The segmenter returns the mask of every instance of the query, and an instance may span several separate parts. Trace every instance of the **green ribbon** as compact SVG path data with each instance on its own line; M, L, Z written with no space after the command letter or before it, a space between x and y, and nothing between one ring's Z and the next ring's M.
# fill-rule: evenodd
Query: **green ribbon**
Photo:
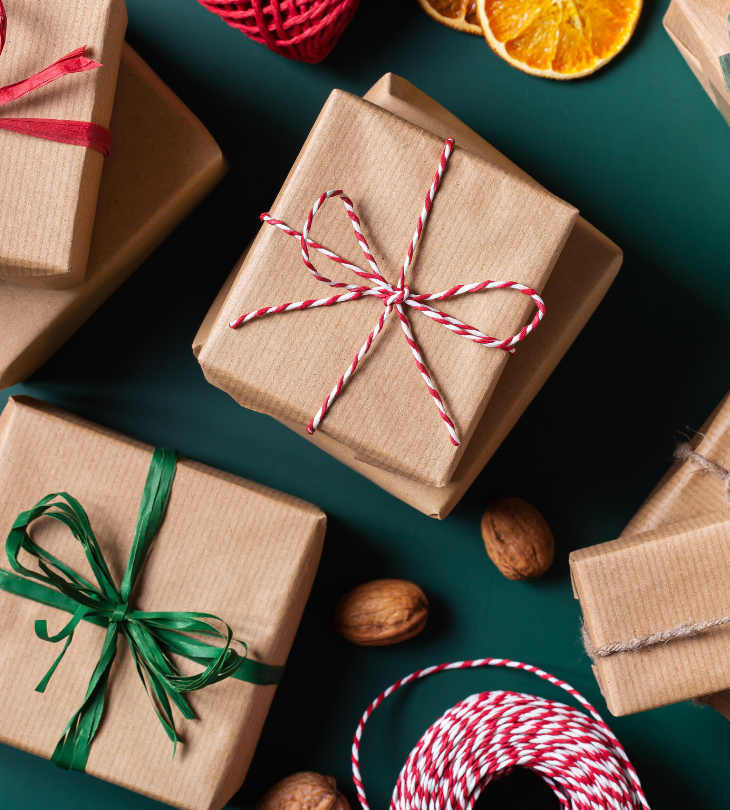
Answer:
M17 518L6 541L6 551L13 573L0 569L0 589L73 614L66 626L54 635L49 635L45 619L34 622L36 636L54 644L66 639L62 650L35 690L43 692L73 639L75 629L81 620L107 628L99 660L88 685L84 702L70 720L50 759L60 768L84 771L90 748L101 721L110 672L116 655L118 635L126 636L142 684L163 727L173 744L173 757L180 738L177 733L170 704L174 704L187 720L196 717L183 695L231 677L258 685L279 684L284 668L248 660L246 644L233 638L232 629L220 618L208 613L180 611L168 612L133 610L128 601L166 511L177 463L177 451L157 448L154 452L143 493L134 540L121 586L117 590L83 507L66 492L49 494ZM31 523L43 515L65 524L81 545L95 577L97 586L32 541L27 531ZM194 676L183 675L169 657L174 653L206 667ZM27 569L17 560L21 549L37 558L40 572ZM196 638L201 635L223 640L223 646L216 646ZM234 641L245 650L242 656L231 646ZM213 622L225 627L222 631Z

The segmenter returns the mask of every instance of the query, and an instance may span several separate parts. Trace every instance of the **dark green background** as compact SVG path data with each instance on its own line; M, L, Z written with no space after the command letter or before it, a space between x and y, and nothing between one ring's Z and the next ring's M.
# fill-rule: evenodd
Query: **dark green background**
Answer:
M487 656L516 658L543 667L573 684L609 716L578 641L580 611L570 589L567 558L570 550L616 537L669 464L676 430L700 425L730 384L730 132L661 27L666 2L648 2L632 42L617 60L592 78L564 84L527 77L500 61L481 39L445 29L422 13L415 0L365 0L334 52L318 67L290 62L245 39L192 0L129 0L129 41L207 125L231 162L231 174L212 195L31 380L4 393L29 393L152 444L175 445L187 456L305 498L326 510L330 522L320 572L246 784L230 806L250 808L269 785L296 770L311 769L335 776L355 807L349 764L351 738L362 710L385 686L416 668L447 661ZM570 202L625 250L624 268L593 319L465 498L444 523L432 520L401 503L268 418L239 408L227 395L207 384L189 348L197 327L238 255L258 229L257 215L269 207L320 108L334 86L362 95L387 70L401 74L444 105L552 191ZM715 712L685 704L609 722L629 753L654 808L730 808L730 724ZM373 810L384 810L400 769L423 730L446 709L473 692L498 687L562 698L562 694L526 673L481 671L444 674L405 690L376 713L363 738L363 775ZM403 577L421 584L431 601L431 619L420 637L392 648L366 649L349 645L330 631L334 604L348 588L376 577ZM161 805L88 776L61 772L38 758L0 746L0 807L15 810L152 810ZM542 581L509 583L485 555L478 527L488 501L508 493L526 498L544 513L556 534L556 563ZM518 774L487 788L480 806L558 808L557 800L538 778Z

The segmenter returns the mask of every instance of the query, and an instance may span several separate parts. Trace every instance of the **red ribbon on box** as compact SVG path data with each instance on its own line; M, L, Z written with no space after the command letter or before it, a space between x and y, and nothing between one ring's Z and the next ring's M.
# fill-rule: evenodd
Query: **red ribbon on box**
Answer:
M37 118L0 118L0 128L52 141L71 144L94 149L107 156L110 150L111 138L111 130L92 122ZM85 46L71 52L43 70L24 80L0 88L0 106L11 102L66 75L83 72L103 66L84 56ZM0 55L6 42L7 16L1 0L0 1Z

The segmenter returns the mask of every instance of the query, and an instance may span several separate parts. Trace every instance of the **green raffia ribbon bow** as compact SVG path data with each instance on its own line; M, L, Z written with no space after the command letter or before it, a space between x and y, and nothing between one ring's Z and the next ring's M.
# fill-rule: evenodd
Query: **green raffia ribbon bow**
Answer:
M84 702L70 720L51 757L60 768L84 771L90 748L102 718L106 691L120 633L127 639L139 675L162 726L176 748L178 738L171 709L171 701L188 720L196 717L183 695L231 677L263 686L280 682L284 669L253 661L230 647L235 640L247 651L246 644L233 639L231 628L215 615L197 612L153 612L134 610L129 605L130 596L165 513L176 469L177 451L157 448L154 452L142 498L134 540L121 587L117 590L82 505L67 493L52 493L18 516L6 542L6 553L15 574L0 569L0 589L74 614L62 631L49 636L45 619L34 622L37 637L52 644L66 639L63 649L35 690L43 692L73 639L73 633L81 619L106 628L106 634L100 657L89 683ZM92 583L33 542L28 533L29 524L43 515L65 524L83 549L98 585ZM170 658L170 654L180 655L205 667L198 675L184 676ZM17 559L21 549L37 558L41 573L25 568ZM225 642L221 648L185 634L211 636ZM212 622L225 626L220 631Z
M720 55L719 59L723 76L725 82L726 90L730 93L730 53L726 53L728 54ZM729 19L729 29L730 27L730 17Z

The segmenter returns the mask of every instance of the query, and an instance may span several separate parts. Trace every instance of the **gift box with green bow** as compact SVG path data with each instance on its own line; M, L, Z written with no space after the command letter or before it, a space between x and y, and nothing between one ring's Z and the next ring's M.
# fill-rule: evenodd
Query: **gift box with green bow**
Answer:
M0 741L53 760L59 767L84 771L185 810L219 810L242 784L316 572L325 528L325 516L310 504L177 456L176 451L149 447L27 397L12 398L0 416L0 522L7 536L0 572L0 678L7 686L0 697Z

